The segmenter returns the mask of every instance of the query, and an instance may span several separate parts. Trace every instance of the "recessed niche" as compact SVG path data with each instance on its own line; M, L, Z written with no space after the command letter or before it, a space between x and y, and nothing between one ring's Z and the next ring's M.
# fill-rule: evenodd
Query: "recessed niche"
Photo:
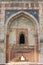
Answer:
M19 41L20 44L25 44L25 38L24 34L20 34L20 40L19 38L20 43Z

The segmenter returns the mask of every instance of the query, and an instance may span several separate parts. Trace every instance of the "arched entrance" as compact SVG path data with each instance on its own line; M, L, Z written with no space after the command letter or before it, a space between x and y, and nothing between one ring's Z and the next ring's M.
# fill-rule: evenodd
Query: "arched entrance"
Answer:
M21 44L25 44L25 38L24 34L20 34L20 41L19 39L20 43Z
M39 32L38 24L37 20L31 15L25 12L19 12L15 15L11 16L7 22L6 26L8 27L6 27L7 31L6 42L6 48L7 52L6 55L7 59L6 57L7 61L8 62L13 61L17 61L15 62L20 61L20 57L23 56L24 56L26 60L25 61L33 62L37 62L38 60L38 30Z

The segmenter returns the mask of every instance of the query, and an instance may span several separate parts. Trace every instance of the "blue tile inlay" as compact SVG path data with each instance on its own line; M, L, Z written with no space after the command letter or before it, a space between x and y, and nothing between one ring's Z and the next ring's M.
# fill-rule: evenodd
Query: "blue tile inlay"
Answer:
M19 11L21 10L6 10L6 20L12 15L18 12ZM29 10L23 10L31 14L32 15L38 20L38 10L34 10L33 9Z

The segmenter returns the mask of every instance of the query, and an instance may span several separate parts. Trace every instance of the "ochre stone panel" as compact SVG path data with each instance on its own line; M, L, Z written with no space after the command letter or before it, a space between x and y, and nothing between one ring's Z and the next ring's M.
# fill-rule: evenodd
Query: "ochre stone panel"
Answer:
M22 56L26 57L25 58L25 61L31 62L29 61L34 62L35 62L34 51L30 51L32 52L24 53L17 53L16 52L15 57L14 57L9 61L16 62L20 62L21 61L22 62L20 58ZM36 60L37 62L37 59Z

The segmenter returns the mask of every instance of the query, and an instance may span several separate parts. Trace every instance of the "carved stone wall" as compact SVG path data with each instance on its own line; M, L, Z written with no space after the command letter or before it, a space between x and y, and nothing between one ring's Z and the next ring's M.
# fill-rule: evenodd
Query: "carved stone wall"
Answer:
M17 12L17 10L24 10L24 9L29 10L32 9L32 10L38 10L39 12L36 13L36 12L34 12L32 11L32 15L33 15L33 13L35 14L34 17L36 17L37 20L38 20L39 23L39 28L40 28L39 37L41 38L39 40L40 42L39 42L40 44L38 45L39 47L38 48L39 48L39 62L43 62L43 41L41 42L41 40L43 40L43 1L40 1L40 0L36 1L34 0L34 1L31 0L31 1L29 0L29 1L27 1L25 0L25 1L22 1L22 4L21 1L20 2L16 0L15 1L10 0L10 1L9 0L7 1L7 0L6 1L4 0L2 1L0 0L0 51L1 53L0 53L0 63L5 63L6 62L6 42L5 41L6 40L6 33L5 32L6 32L6 28L5 25L6 25L6 22L9 17L9 16L12 16L10 14L12 14L12 12L9 14L9 11L6 13L6 10L9 10L12 11L13 10L13 12L14 12L14 10L16 10L15 13ZM39 17L36 17L36 14L38 14ZM6 14L8 14L6 15ZM31 12L30 12L31 13ZM14 14L14 13L13 14ZM8 15L8 16L7 16ZM38 18L38 19L37 18Z

